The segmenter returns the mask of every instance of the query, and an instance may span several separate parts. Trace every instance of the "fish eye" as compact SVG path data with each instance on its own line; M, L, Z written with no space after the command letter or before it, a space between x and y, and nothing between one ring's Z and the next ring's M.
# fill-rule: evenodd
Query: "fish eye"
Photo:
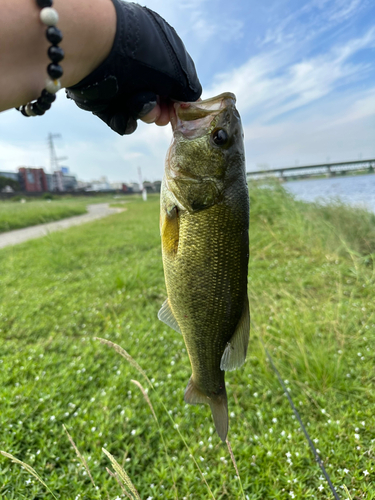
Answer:
M212 134L212 138L214 143L218 146L224 146L228 141L229 137L227 133L224 129L218 128L220 129L215 129Z

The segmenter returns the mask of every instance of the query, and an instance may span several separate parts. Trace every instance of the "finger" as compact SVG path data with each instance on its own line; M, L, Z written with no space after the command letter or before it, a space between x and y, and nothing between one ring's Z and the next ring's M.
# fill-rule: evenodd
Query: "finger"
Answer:
M161 112L159 118L155 121L156 125L160 126L164 126L168 124L170 120L170 117L169 102L161 100L160 104Z
M157 104L150 112L140 119L144 122L149 124L154 123L158 120L161 114L161 108L159 104Z

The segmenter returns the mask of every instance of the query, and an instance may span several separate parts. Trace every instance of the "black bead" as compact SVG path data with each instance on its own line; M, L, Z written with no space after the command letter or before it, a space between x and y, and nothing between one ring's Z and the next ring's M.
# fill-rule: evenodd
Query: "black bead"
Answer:
M60 78L63 74L63 70L61 66L57 64L52 63L47 66L47 70L48 74L52 79L56 79Z
M64 57L64 53L63 49L55 45L52 45L48 50L48 55L50 59L53 63L59 63Z
M45 112L46 111L40 108L38 103L36 102L34 102L31 106L32 111L37 115L42 116Z
M43 89L41 95L40 99L44 101L42 102L50 103L54 102L56 98L56 94L53 94L49 92L45 89Z
M41 9L47 7L51 7L53 4L53 0L36 0L38 5Z
M37 101L38 106L41 110L46 111L50 109L51 107L51 103L45 102L40 96Z
M22 114L23 115L27 117L28 117L30 116L26 113L25 106L23 106L19 109Z
M46 37L49 42L55 45L61 42L63 38L62 32L57 28L55 26L51 26L46 29Z

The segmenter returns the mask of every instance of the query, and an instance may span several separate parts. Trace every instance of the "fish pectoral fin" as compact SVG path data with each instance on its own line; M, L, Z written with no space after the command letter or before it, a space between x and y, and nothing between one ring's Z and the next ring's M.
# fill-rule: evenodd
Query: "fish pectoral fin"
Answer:
M209 398L200 391L196 386L194 382L192 377L191 377L185 390L184 397L184 401L189 404L210 404L209 402Z
M242 366L245 361L248 347L250 328L250 318L248 297L246 295L243 311L240 320L234 333L227 345L222 356L220 366L221 370L231 371Z
M181 334L181 331L170 305L170 304L168 297L163 304L161 308L158 313L158 319L173 329L177 332Z
M161 236L163 252L164 252L170 256L174 256L177 254L179 243L179 228L180 224L179 219L179 214L177 206L175 206L169 209L163 209L160 220Z

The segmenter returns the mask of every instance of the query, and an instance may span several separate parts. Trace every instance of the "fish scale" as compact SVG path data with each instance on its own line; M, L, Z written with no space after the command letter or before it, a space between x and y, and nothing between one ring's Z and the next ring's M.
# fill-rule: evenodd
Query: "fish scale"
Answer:
M164 272L168 297L159 313L160 319L183 335L192 368L192 375L185 392L185 401L191 404L210 404L216 428L221 440L225 441L228 429L228 413L225 383L225 371L240 367L245 360L250 327L247 287L249 208L248 190L246 180L242 129L233 94L224 94L218 97L196 103L190 103L191 113L185 103L182 110L177 102L174 106L175 115L171 118L175 136L168 153L161 195L161 231Z

